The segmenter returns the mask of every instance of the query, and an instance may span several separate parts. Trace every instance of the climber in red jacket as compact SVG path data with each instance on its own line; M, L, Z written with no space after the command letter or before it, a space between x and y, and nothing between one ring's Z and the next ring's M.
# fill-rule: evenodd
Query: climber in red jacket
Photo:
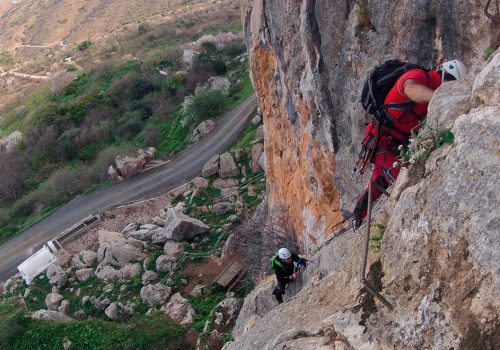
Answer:
M372 181L372 203L377 200L386 189L395 182L401 169L393 167L399 153L398 148L402 145L407 145L413 129L426 119L428 104L432 97L435 90L445 81L464 79L467 72L466 66L460 60L453 60L444 63L439 71L426 71L419 69L412 69L401 75L387 95L384 102L387 111L393 119L394 123L391 129L379 128L376 121L372 121L366 128L364 139L371 136L378 137L372 159L373 169L370 181ZM359 228L366 217L368 204L368 186L359 197L353 213L353 224L355 228ZM398 104L403 105L410 101L414 102L411 109L398 108Z

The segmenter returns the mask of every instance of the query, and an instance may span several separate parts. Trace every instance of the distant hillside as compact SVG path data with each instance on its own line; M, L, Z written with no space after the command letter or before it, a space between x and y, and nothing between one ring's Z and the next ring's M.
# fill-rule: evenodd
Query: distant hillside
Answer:
M153 1L131 0L37 0L5 1L1 0L0 5L0 50L9 50L23 45L46 45L63 40L69 43L73 43L88 39L97 39L112 34L122 33L137 27L139 22L152 21L162 22L180 15L185 16L191 13L202 13L211 10L210 7L235 2L226 0L221 1L199 0L157 0Z

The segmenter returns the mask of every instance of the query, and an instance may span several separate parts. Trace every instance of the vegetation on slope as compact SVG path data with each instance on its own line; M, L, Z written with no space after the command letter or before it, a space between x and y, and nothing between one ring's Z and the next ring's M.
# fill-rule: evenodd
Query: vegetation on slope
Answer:
M182 65L180 45L191 37L178 36L168 28L161 26L156 29L143 29L129 38L128 49L142 46L149 51L134 59L103 62L91 70L85 71L65 87L58 89L45 85L4 111L1 129L4 135L16 130L21 130L24 136L14 153L0 152L0 165L5 172L0 183L0 241L7 239L50 214L54 209L76 196L105 183L107 169L117 155L129 152L132 148L151 146L156 147L159 155L168 155L184 148L190 141L189 136L192 129L199 120L218 115L232 108L251 94L252 90L247 71L247 64L241 55L245 50L243 42L235 41L220 49L209 43L203 44L201 52L186 72L174 73L186 68ZM212 76L219 76L228 81L229 87L225 98L221 99L219 94L211 93L196 96L198 103L195 107L196 117L187 122L181 106L187 95L191 95ZM160 70L169 73L160 75ZM215 30L209 26L206 31Z

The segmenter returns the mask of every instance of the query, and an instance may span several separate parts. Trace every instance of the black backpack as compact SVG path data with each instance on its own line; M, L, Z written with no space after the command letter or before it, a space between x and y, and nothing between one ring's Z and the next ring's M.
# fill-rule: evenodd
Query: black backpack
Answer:
M396 83L399 77L411 69L420 69L426 72L429 70L419 65L404 62L397 60L388 60L374 69L369 75L364 84L361 96L361 102L364 109L377 121L378 125L389 131L394 129L402 135L411 136L399 130L396 126L398 121L393 118L391 114L386 111L387 108L410 111L415 103L411 101L399 103L384 104L385 99L391 89Z

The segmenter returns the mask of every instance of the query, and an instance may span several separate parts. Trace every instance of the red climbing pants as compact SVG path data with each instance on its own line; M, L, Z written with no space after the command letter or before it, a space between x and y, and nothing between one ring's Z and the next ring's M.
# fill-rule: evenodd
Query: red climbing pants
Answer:
M383 192L377 188L376 184L385 190L397 179L400 169L398 168L393 168L393 165L396 160L396 155L391 151L381 151L377 152L372 159L373 167L372 174L370 180L373 184L371 189L372 195L372 203L376 201L380 197ZM354 218L363 220L366 218L368 205L368 185L362 194L358 198L358 200L354 210Z

